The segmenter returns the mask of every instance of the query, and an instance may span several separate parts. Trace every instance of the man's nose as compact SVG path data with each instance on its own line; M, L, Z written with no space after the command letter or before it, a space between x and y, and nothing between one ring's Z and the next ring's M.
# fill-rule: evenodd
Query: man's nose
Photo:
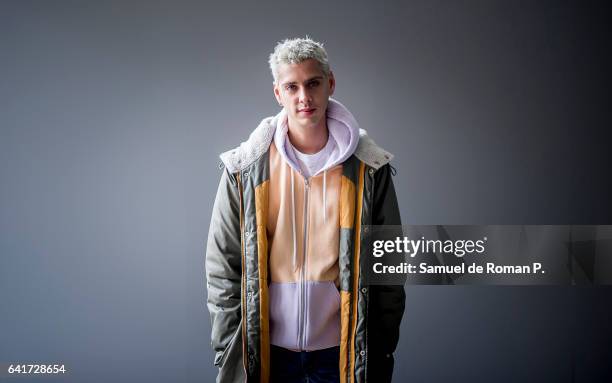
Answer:
M299 93L299 101L302 103L309 103L311 100L311 96L309 90L305 87L301 87Z

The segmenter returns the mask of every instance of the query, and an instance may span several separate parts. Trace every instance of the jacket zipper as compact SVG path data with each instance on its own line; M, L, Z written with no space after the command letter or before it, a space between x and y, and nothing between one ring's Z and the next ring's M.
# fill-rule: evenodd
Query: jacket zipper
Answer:
M299 338L299 342L298 346L300 351L304 350L305 346L305 331L306 309L306 298L305 273L306 265L308 236L309 196L310 195L309 190L310 187L308 178L304 178L304 205L303 244L303 253L302 264L300 272L300 305L299 332L298 330Z

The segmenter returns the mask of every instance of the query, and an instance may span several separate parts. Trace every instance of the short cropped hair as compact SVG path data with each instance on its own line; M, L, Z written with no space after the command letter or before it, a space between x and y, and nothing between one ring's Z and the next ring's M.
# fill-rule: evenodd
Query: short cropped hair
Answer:
M309 59L315 59L319 64L325 76L329 76L330 70L326 51L321 43L314 41L307 36L303 38L286 39L278 43L275 47L274 51L269 58L269 64L275 84L278 79L278 68L280 64L296 64Z

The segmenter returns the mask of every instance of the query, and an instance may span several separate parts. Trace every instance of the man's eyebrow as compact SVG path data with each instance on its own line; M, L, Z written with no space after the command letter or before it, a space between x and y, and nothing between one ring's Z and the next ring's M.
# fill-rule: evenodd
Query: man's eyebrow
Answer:
M324 77L319 75L308 79L303 83L307 83L310 82L314 80L320 80L324 78ZM298 82L296 81L289 81L284 83L280 84L283 86L298 84Z
M315 80L323 79L323 76L319 76L321 75L317 76L311 78L305 81L308 82Z

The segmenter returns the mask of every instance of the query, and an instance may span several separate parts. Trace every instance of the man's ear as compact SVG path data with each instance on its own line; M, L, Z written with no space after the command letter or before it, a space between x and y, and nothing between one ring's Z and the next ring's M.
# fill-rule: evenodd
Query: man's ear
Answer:
M328 78L330 90L330 96L333 95L335 88L335 78L332 71L330 71Z
M276 99L279 104L282 104L280 94L280 90L276 83L274 83L273 86L273 92Z

